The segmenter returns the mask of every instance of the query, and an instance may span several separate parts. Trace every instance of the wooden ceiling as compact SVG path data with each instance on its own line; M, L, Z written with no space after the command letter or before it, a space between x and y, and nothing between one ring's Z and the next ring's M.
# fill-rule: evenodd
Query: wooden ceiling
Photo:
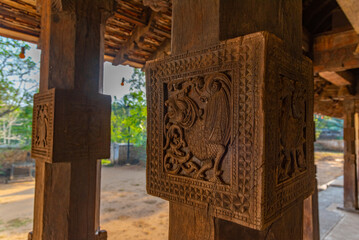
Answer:
M359 26L359 5L354 2L358 0L303 0L303 52L309 57L313 59L315 82L316 86L315 93L315 113L338 117L343 117L342 101L345 95L350 96L355 95L356 82L358 77L359 61L359 30L352 27ZM112 62L115 66L119 64L142 68L147 60L170 55L172 0L117 0L116 13L107 21L105 36L105 60ZM36 0L0 0L0 35L36 43L39 39L40 29L40 18L36 5Z
M136 67L143 67L146 61L150 59L159 48L165 54L170 45L168 40L171 36L171 4L170 0L165 7L155 9L156 5L151 7L158 11L157 13L150 8L151 1L147 0L117 0L117 5L115 14L107 22L105 36L105 60L112 62L116 65L121 64ZM14 38L34 43L37 43L40 35L40 16L37 10L36 4L36 0L0 0L0 35Z

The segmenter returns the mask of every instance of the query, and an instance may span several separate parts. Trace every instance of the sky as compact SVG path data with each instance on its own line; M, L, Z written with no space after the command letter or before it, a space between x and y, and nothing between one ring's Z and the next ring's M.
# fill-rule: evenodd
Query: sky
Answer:
M104 94L111 95L112 97L116 96L118 99L122 98L125 94L129 93L129 84L125 84L124 86L121 86L121 81L124 76L127 79L129 79L133 72L133 67L118 65L120 66L113 66L110 62L105 62L104 65ZM32 48L25 53L26 57L31 57L34 62L38 63L38 66L40 66L41 52L36 46L35 44L28 44ZM32 77L39 80L39 71Z

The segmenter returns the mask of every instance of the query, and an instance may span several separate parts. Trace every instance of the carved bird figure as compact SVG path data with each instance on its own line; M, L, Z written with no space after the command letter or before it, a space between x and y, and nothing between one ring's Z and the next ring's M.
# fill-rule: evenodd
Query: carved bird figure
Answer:
M229 141L230 135L230 82L227 76L221 73L217 73L201 78L192 79L192 85L184 91L187 93L180 97L176 96L169 99L166 103L168 107L168 116L170 121L174 124L176 124L184 129L184 138L191 153L202 163L200 168L194 175L195 178L206 179L206 171L213 169L213 175L209 180L215 182L222 182L221 177L222 171L219 169L221 161L226 151L226 147ZM200 102L197 104L189 95L195 95Z

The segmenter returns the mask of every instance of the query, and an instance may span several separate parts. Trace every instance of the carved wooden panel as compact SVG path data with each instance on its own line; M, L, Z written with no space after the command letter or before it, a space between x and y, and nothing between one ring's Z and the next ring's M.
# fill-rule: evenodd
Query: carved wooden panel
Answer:
M92 96L87 96L75 91L50 89L46 92L34 95L33 129L32 148L32 156L36 159L42 159L49 162L66 162L74 160L88 159L90 157L94 159L109 157L110 131L111 97L99 94L95 94Z
M53 134L54 112L54 99L55 95L54 93L54 89L40 95L38 94L34 95L33 116L32 141L32 157L51 158L53 151Z
M207 209L211 215L256 229L263 229L271 223L296 200L309 196L314 187L313 132L312 64L307 58L295 59L285 53L279 39L267 33L263 32L229 40L209 48L181 55L148 62L146 67L148 115L147 193L169 200Z

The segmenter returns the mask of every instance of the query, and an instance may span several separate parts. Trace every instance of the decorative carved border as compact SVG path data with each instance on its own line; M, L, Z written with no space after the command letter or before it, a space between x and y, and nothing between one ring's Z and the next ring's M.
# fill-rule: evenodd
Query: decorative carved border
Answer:
M281 74L293 76L297 79L311 82L311 76L309 72L311 64L306 59L298 60L289 56L282 48L280 40L267 33L256 33L226 41L209 48L163 59L149 62L146 67L148 112L147 189L148 193L168 200L182 203L199 208L208 209L213 216L238 223L251 228L263 229L271 223L297 199L309 195L312 190L312 183L314 179L314 167L312 157L307 158L308 169L300 175L280 185L276 183L276 155L279 151L267 151L267 139L272 126L266 124L267 117L277 117L268 112L267 105L277 102L268 98L267 88L277 92L279 87L266 85L276 81ZM228 73L232 82L231 93L233 108L231 115L231 137L227 154L230 158L231 179L229 185L214 183L184 176L172 175L165 172L163 164L164 128L164 108L166 95L164 85L170 81L211 74L211 73ZM312 152L310 133L307 145L308 152ZM310 99L307 103L308 107L312 102L310 91L306 91ZM273 136L278 146L279 140L274 132ZM314 121L307 116L307 122ZM310 123L306 129L312 128ZM272 98L277 98L275 93Z
M32 157L49 162L63 162L87 160L90 158L97 159L109 157L110 153L110 136L111 98L112 97L100 94L93 94L89 96L70 90L53 89L37 94L34 97L33 125L32 138Z
M33 116L32 142L31 154L33 158L47 160L51 159L53 151L53 141L54 119L55 93L55 88L44 93L39 93L34 95ZM46 142L46 144L39 144L38 141Z

